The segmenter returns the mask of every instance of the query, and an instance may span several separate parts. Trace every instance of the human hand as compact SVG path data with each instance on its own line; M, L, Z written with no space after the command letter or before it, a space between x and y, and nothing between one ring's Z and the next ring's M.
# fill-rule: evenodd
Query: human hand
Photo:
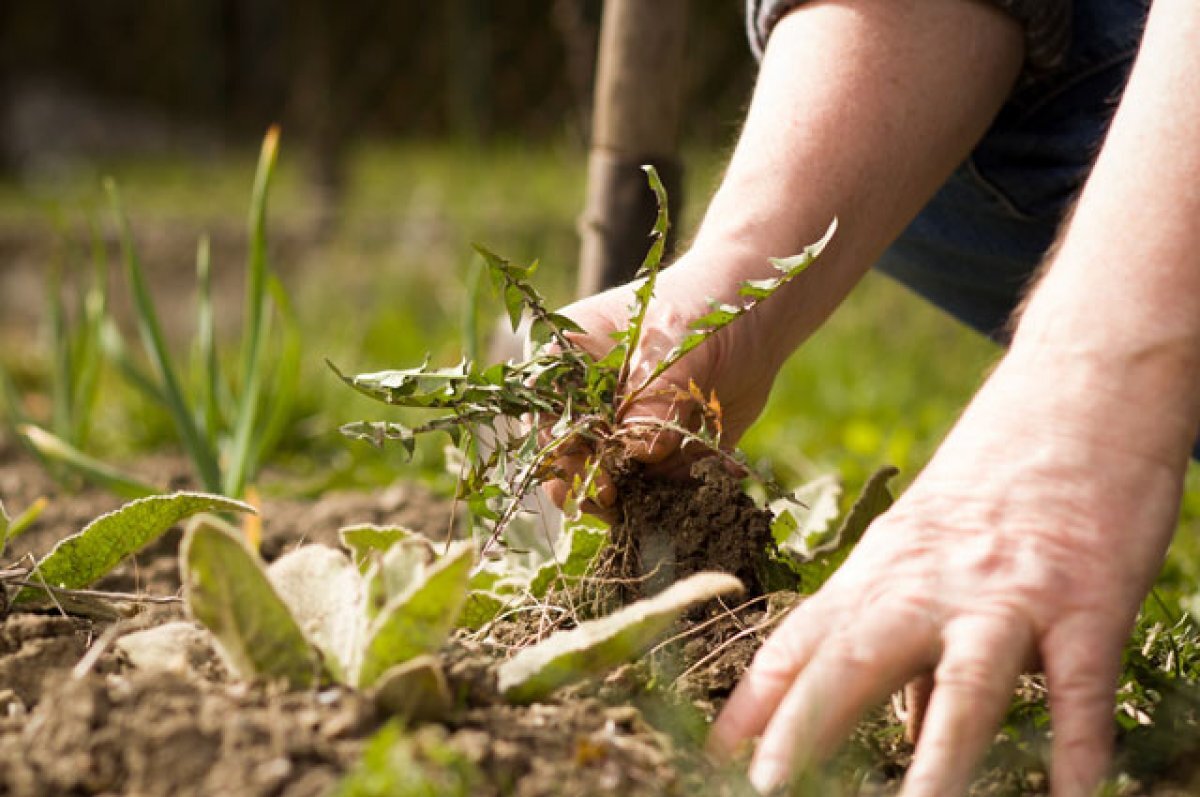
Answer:
M751 781L764 791L786 782L799 768L830 755L866 709L917 676L933 673L934 688L904 792L905 796L963 794L1009 705L1015 680L1021 671L1038 665L1046 672L1053 725L1052 792L1062 797L1091 794L1104 775L1110 757L1113 705L1122 647L1161 562L1174 525L1186 456L1161 456L1138 431L1147 422L1102 388L1093 406L1056 402L1049 387L1072 379L1069 373L1024 368L1005 362L982 390L926 469L890 511L876 521L843 566L818 593L799 606L764 645L713 728L709 746L727 755L761 734L750 768Z
M736 282L722 279L711 265L712 257L692 251L660 274L638 346L632 357L618 407L619 434L631 459L646 464L648 472L669 477L685 477L695 459L712 452L689 444L671 426L693 429L699 424L700 406L691 398L693 385L706 396L715 395L721 406L721 446L731 448L761 412L779 365L767 340L762 337L753 312L717 332L648 385L646 380L666 354L693 331L688 324L710 312L710 300L739 301ZM594 357L601 358L614 346L611 334L628 326L637 283L629 283L575 303L560 311L587 331L571 337ZM567 496L572 478L585 472L594 451L583 441L564 447L555 464L561 476L544 485L552 500L561 505ZM611 505L616 496L606 474L597 479L599 509Z

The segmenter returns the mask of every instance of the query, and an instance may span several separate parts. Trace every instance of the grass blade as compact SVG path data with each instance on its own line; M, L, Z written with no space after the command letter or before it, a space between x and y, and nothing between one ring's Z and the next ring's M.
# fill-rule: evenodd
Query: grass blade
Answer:
M200 481L207 490L219 491L222 485L216 454L201 434L192 412L185 399L168 351L154 305L134 246L129 222L123 211L115 183L109 179L105 184L119 224L128 282L133 293L135 316L144 347L160 379L162 394L184 448L196 468Z
M254 473L276 448L286 431L296 405L303 351L303 342L298 319L281 281L274 275L270 275L268 284L272 299L282 321L282 348L271 380L274 387L269 405L270 410L253 451L247 473Z
M196 262L198 289L197 344L201 363L204 429L210 446L216 451L219 442L218 435L221 425L221 416L219 400L220 370L215 343L214 314L212 298L211 253L210 240L206 234L198 240Z
M165 392L134 360L129 352L122 334L112 319L105 319L100 328L100 347L107 359L117 366L118 371L130 384L164 409L169 410L169 401Z
M93 416L98 393L101 368L101 338L108 311L109 297L109 264L103 241L96 230L94 221L89 218L89 223L92 246L92 282L83 296L83 304L80 314L81 322L76 341L76 366L74 400L72 411L74 423L71 440L80 448L86 447L91 433Z
M23 424L17 428L20 435L38 454L45 461L60 465L122 498L139 498L157 494L161 491L105 463L86 454L59 437L46 430L31 424Z
M66 313L64 307L62 280L62 263L56 261L50 266L47 282L47 317L49 321L50 345L52 361L51 397L52 405L51 426L57 435L71 437L73 393L72 347L67 327Z
M22 512L14 519L5 518L8 524L7 529L7 541L16 539L29 530L41 515L49 504L49 500L43 496L36 499ZM0 550L3 550L3 543L0 543Z
M267 289L266 242L266 215L267 195L278 152L279 127L271 126L264 139L254 183L250 212L250 249L247 267L246 314L241 369L241 395L237 411L232 449L224 486L227 493L233 495L240 494L248 477L253 451L252 439L263 385L263 364L269 299Z

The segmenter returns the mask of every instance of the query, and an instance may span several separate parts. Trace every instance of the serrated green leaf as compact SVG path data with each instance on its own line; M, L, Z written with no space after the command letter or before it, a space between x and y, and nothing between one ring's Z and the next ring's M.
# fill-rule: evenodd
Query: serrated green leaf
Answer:
M428 569L422 582L390 601L371 624L361 665L353 684L360 688L370 687L387 669L424 654L433 652L442 645L455 624L467 597L470 572L475 552L473 542L455 542L448 552Z
M772 534L780 549L803 559L808 559L837 537L833 532L833 524L839 514L839 502L842 490L838 478L833 475L827 475L806 484L795 490L791 497L772 502L769 508L775 516L772 526Z
M810 266L825 248L837 229L837 221L835 218L822 238L799 254L789 258L771 259L772 264L782 275L772 279L754 280L743 283L739 293L748 299L743 305L718 304L706 315L692 322L690 326L695 331L687 336L664 356L643 383L630 394L636 396L681 359L718 331L743 316L772 295Z
M873 473L864 486L862 492L851 508L836 535L838 547L844 549L856 545L871 523L891 506L894 500L887 483L899 473L895 466L885 466Z
M859 496L833 535L823 535L819 550L813 551L811 558L794 568L802 583L802 590L807 593L815 592L843 563L872 521L889 508L894 501L886 483L899 472L895 467L887 466L876 471L868 480Z
M613 667L633 659L653 645L685 610L717 597L741 593L745 589L738 579L725 573L705 572L692 575L651 598L631 604L604 618L585 622L569 631L555 633L544 641L521 651L498 668L498 688L505 698L516 703L530 703L545 697L559 687L576 680L605 673Z
M656 198L657 206L656 220L651 232L652 243L638 272L643 282L634 289L634 300L628 325L620 334L617 347L621 355L617 381L622 384L628 377L633 357L639 346L649 305L652 300L666 244L666 238L670 224L667 195L663 184L655 168L651 165L643 165L643 170L646 174L649 185Z
M279 596L287 606L306 639L323 653L327 670L334 679L343 682L356 668L366 629L366 587L361 574L342 551L320 544L302 545L285 554L267 568L267 576Z
M376 448L382 448L387 441L398 442L408 458L415 452L415 435L412 429L399 423L382 421L376 422L361 421L345 424L339 428L340 433L351 439L362 440L369 443Z
M70 589L85 588L107 573L126 556L139 550L155 540L180 521L202 512L256 512L249 504L220 496L201 493L178 492L174 494L152 496L136 500L96 519L81 531L62 540L36 566L30 581L42 580L49 586ZM39 597L40 591L28 586L16 595L14 602L27 602Z
M228 525L204 518L190 524L180 550L185 600L193 617L211 631L227 663L241 677L252 680L282 680L294 687L311 686L322 678L320 654L309 643L289 609L272 585L258 558Z
M372 524L358 524L341 528L338 533L339 540L350 551L355 564L364 573L371 562L371 554L375 552L381 554L401 540L416 536L416 532L405 527L394 525L388 526Z
M458 620L457 626L473 631L478 630L488 623L495 619L497 615L514 601L511 597L506 598L489 591L477 590L472 590L468 596Z
M608 540L608 535L604 530L590 527L584 524L576 523L567 528L567 555L561 562L553 561L543 564L538 570L530 584L530 592L537 598L544 597L551 588L559 583L583 576L587 571L596 555Z

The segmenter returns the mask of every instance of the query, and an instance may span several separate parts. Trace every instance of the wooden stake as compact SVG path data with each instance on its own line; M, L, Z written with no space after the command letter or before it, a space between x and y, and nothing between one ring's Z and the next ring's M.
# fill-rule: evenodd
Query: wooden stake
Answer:
M648 162L656 166L670 195L673 218L680 218L682 166L677 154L682 108L687 0L606 0L602 19L585 208L581 223L581 251L578 290L581 297L627 281L634 275L648 247L656 206L640 167Z

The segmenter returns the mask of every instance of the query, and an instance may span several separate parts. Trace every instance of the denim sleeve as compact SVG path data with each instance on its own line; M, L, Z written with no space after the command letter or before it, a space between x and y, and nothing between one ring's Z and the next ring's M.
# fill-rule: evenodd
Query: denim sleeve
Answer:
M1024 26L1026 37L1026 68L1029 73L1043 72L1056 66L1064 56L1070 37L1071 0L989 0L1012 15ZM746 25L751 47L757 58L761 57L772 28L788 12L805 0L746 0Z

